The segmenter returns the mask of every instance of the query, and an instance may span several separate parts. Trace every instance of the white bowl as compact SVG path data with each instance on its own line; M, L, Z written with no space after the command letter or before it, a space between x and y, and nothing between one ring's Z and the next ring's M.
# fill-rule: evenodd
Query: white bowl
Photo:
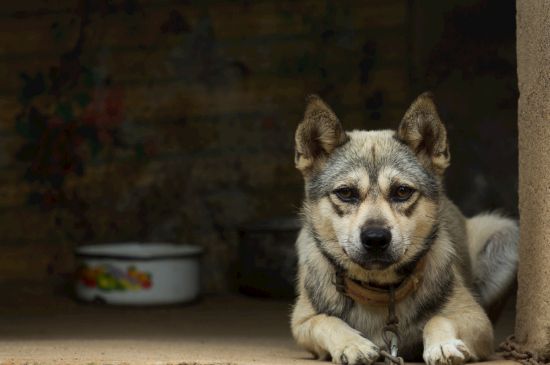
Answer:
M192 301L198 297L200 289L199 260L203 250L199 246L158 243L122 243L80 246L75 251L78 267L76 274L76 295L84 301L103 302L110 304L131 305L150 305L171 304Z

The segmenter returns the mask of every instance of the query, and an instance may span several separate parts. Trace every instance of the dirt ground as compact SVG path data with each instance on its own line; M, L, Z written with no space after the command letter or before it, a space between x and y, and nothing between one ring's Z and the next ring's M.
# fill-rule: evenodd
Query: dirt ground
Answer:
M148 308L129 308L88 305L77 303L66 297L53 297L45 301L39 292L28 289L21 296L14 298L5 297L0 304L0 364L69 364L73 365L110 364L148 365L189 364L203 365L218 364L283 364L310 365L317 364L308 353L298 348L294 343L289 330L290 302L270 301L238 296L208 297L196 303L183 306ZM513 306L509 306L497 328L500 339L513 331Z

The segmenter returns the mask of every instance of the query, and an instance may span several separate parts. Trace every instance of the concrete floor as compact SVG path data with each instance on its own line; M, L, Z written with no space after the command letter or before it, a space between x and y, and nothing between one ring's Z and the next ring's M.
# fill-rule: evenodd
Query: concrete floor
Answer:
M291 307L289 302L269 301L237 296L209 297L193 305L158 308L121 308L80 304L61 296L45 300L38 294L31 291L25 296L3 300L0 304L0 364L69 364L73 365L108 364L201 364L285 364L308 365L319 364L295 345L289 331L288 319ZM497 329L501 339L512 332L513 313L510 305Z

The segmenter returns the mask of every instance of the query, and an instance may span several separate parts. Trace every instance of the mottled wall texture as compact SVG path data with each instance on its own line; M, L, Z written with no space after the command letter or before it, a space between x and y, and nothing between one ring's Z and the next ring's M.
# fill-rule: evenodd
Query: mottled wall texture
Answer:
M449 193L467 213L500 207L512 214L516 214L516 86L514 44L514 1L505 0L450 1L422 0L301 1L181 0L22 0L0 4L0 248L0 282L56 280L71 271L71 249L83 243L137 240L197 243L207 249L205 286L210 292L234 289L234 265L237 259L238 227L245 222L296 214L302 194L301 178L293 166L293 131L302 114L305 95L318 92L331 104L347 128L393 128L416 93L432 88L440 102L441 112L448 124L453 162L448 181Z
M550 214L550 196L549 192L550 168L550 2L542 0L517 0L517 52L519 89L520 93L518 114L519 130L519 206L521 215L520 244L520 258L518 278L518 294L516 328L516 339L527 350L537 352L550 360L550 313L549 309L550 287L548 281L550 277L550 228L548 221Z

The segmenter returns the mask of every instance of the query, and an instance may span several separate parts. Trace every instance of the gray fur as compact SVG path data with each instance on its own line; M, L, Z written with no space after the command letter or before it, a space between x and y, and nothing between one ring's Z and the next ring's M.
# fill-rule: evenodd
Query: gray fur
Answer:
M482 249L477 255L477 257L474 274L474 288L479 296L481 304L487 309L495 299L501 296L515 279L515 275L518 255L517 250L517 243L519 239L519 232L518 227L514 225L493 233L486 242Z
M360 152L362 147L361 142L350 138L346 143L335 149L328 159L323 169L314 173L305 188L309 200L316 201L330 193L334 186L334 182L345 173L357 169L363 168L368 172L370 181L377 181L378 173L382 168L389 166L400 171L402 177L412 180L420 189L425 196L431 199L436 199L440 191L438 180L422 166L416 157L408 147L394 138L387 138L386 143L377 147L380 151L374 156L370 154L365 155Z

